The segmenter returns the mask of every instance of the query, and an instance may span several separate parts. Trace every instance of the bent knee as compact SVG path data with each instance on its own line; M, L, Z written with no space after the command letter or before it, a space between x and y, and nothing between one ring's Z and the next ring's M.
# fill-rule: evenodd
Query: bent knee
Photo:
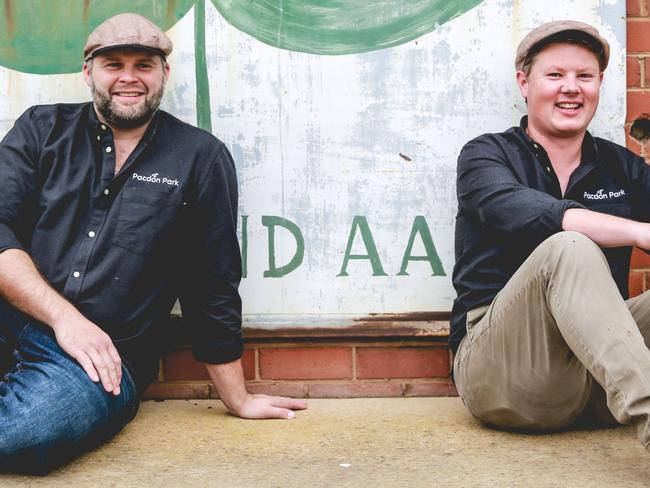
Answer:
M554 265L563 262L575 265L603 264L606 263L606 259L602 251L598 245L588 237L578 232L572 231L562 231L551 236L540 244L534 253L541 254Z

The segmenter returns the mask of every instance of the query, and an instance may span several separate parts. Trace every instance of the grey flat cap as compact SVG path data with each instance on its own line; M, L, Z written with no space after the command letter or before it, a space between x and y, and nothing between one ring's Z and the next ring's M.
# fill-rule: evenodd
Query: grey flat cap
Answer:
M599 33L597 29L590 25L582 22L570 20L561 20L548 22L541 25L530 31L523 39L518 46L515 59L515 67L517 71L521 71L532 48L549 37L562 32L571 31L577 31L586 34L602 47L602 58L603 64L602 69L604 70L608 64L610 53L610 47L608 42Z
M173 49L172 42L160 28L143 16L133 13L122 13L105 20L89 35L83 53L85 62L97 55L115 49L133 48L147 50L167 57Z

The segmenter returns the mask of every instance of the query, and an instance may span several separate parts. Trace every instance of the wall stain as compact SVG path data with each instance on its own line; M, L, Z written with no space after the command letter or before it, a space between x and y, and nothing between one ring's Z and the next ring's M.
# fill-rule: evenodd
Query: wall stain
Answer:
M13 13L13 0L5 0L4 4L5 10L5 14L7 30L8 38L13 40L15 33L15 21Z

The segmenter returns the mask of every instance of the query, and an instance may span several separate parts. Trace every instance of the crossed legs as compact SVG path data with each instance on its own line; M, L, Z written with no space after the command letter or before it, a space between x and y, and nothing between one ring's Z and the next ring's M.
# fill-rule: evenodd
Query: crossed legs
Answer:
M527 259L489 306L469 311L467 322L468 332L455 357L454 372L459 393L471 413L481 420L496 427L529 430L553 430L569 426L588 410L597 411L603 405L593 405L606 398L607 407L618 423L637 423L639 439L646 448L650 442L650 351L645 343L650 343L650 292L628 301L623 301L611 276L608 264L598 246L580 233L562 232L546 240Z

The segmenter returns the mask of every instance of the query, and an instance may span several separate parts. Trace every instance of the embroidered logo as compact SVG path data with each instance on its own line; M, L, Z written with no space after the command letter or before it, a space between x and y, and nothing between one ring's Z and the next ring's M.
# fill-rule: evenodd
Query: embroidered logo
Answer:
M146 182L160 184L165 184L173 186L179 186L179 179L172 179L165 177L160 177L158 173L153 173L148 176L139 175L138 173L134 172L131 178L136 180Z
M596 193L592 193L584 192L583 198L589 200L607 200L613 198L617 198L626 195L624 188L616 191L610 191L605 193L604 189L599 189Z

